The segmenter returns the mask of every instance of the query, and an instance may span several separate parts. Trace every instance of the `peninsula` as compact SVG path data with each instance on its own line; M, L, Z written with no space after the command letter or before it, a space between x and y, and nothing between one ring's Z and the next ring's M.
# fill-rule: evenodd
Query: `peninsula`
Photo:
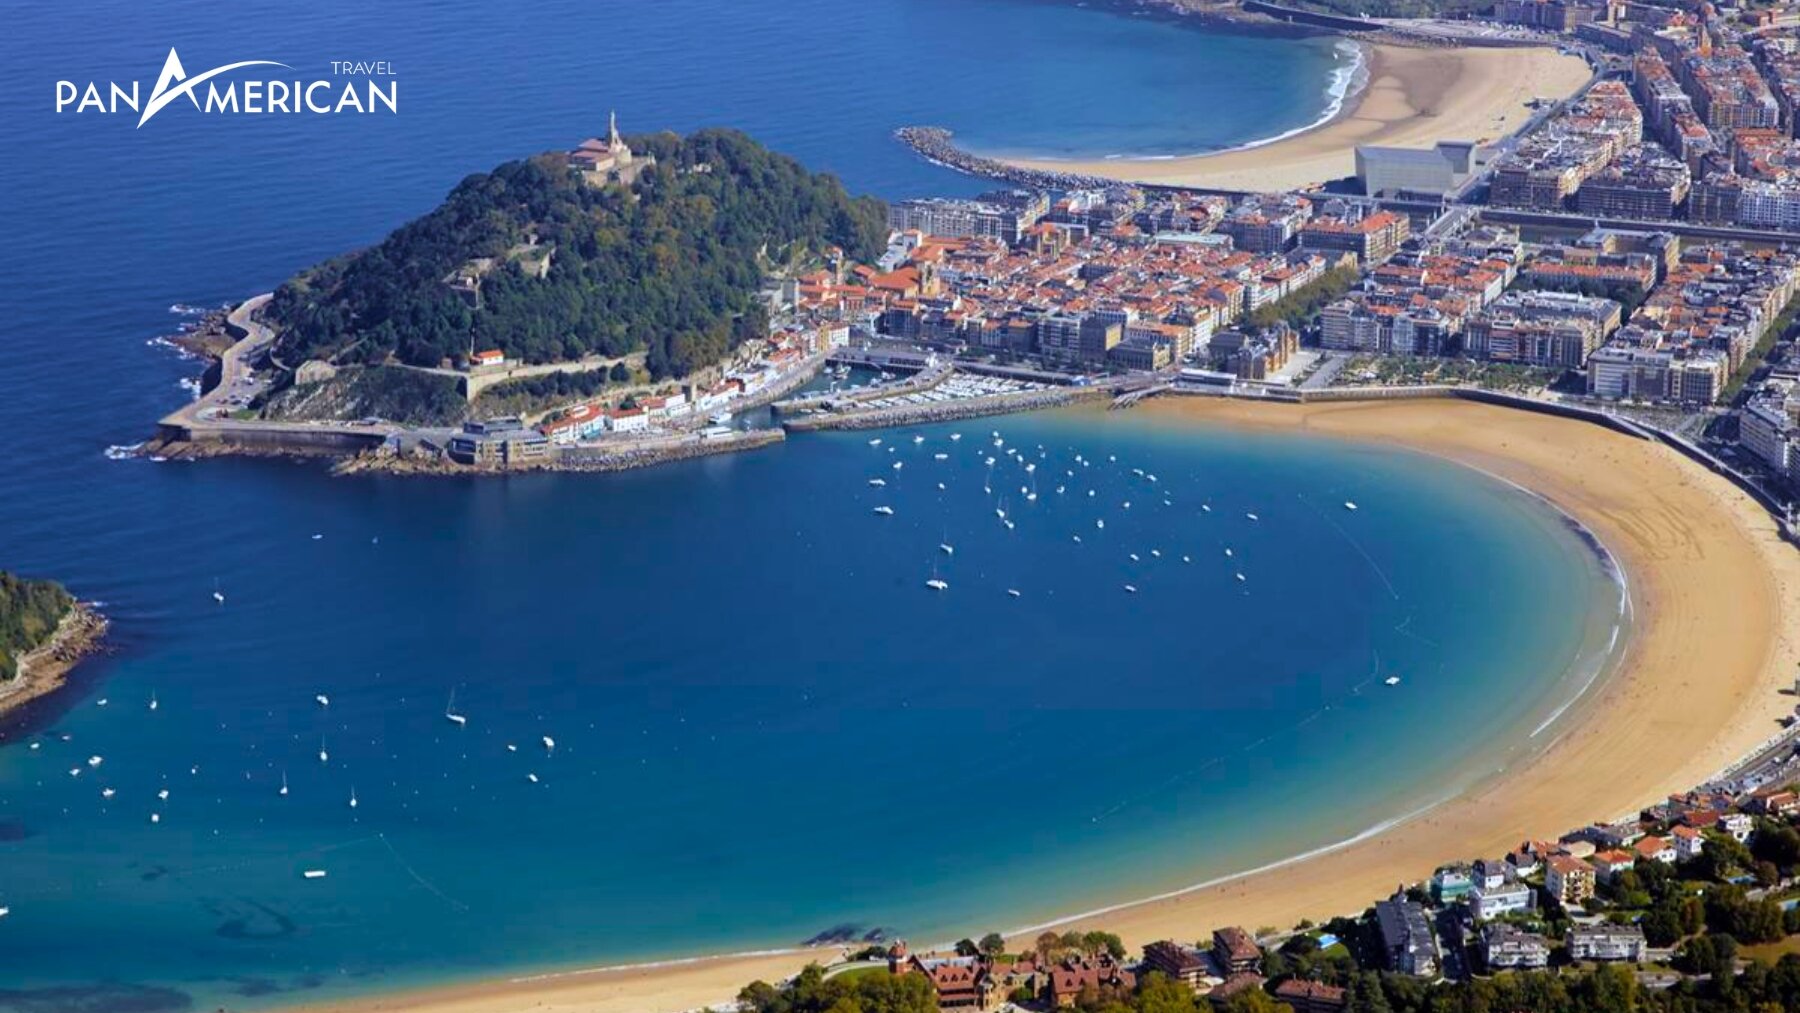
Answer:
M63 587L51 581L26 579L0 570L0 716L55 690L78 661L97 649L107 624L105 620L89 606L75 600Z

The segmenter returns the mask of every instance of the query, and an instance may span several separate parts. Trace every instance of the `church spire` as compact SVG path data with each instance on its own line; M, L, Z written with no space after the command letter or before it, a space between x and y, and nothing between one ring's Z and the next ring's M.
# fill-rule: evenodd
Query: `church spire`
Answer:
M622 140L617 129L616 118L616 111L609 111L609 146L615 150L622 146Z

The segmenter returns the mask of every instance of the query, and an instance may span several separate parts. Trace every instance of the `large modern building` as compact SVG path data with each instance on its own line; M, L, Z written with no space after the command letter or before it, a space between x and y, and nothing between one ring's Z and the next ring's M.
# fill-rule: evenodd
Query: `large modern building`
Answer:
M1357 146L1355 150L1355 172L1364 193L1373 196L1408 194L1441 195L1459 190L1477 169L1477 145L1473 142L1443 141L1429 149L1420 149L1378 146Z
M897 202L889 206L889 226L896 231L916 230L928 235L953 238L980 236L996 238L1010 246L1017 245L1027 229L1038 222L1049 210L1048 196L1042 193L1027 191L992 191L973 199L917 198Z

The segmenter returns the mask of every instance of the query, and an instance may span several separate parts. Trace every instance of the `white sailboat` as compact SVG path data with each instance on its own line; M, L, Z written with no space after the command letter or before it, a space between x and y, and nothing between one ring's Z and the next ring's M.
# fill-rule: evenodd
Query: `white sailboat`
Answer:
M1353 512L1359 509L1357 505L1354 501L1345 501L1343 505L1346 510Z
M1389 676L1384 681L1384 685L1391 687L1399 685L1401 681L1400 677L1396 676Z
M318 756L319 760L322 764L329 762L329 754L326 747L324 739L322 735Z
M320 707L329 707L330 703L329 697L323 693L315 694L315 700Z
M156 693L153 690L148 705L148 709L153 712L157 710L159 705Z
M279 795L284 796L289 795L289 788L286 775L284 770L281 777L281 786L279 790Z
M889 506L884 505L873 508L873 513L884 516L892 516L894 512L893 508Z
M445 715L446 719L459 726L466 726L467 717L455 711L454 707L455 695L455 691L453 688L445 710Z
M348 806L353 809L357 808L359 803L354 786L352 788L348 802Z
M542 742L547 752L555 750L555 742L553 738L547 735L542 737Z

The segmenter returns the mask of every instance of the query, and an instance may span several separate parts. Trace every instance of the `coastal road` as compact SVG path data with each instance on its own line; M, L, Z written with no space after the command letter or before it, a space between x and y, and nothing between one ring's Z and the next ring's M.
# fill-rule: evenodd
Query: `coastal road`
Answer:
M246 300L228 314L227 322L245 335L219 355L219 383L198 398L164 417L158 426L163 437L196 441L212 438L273 445L316 446L339 442L373 446L381 443L395 428L390 426L359 426L336 423L290 422L231 418L232 411L246 405L266 388L266 382L256 377L251 364L271 348L277 333L254 316L273 298L268 292Z

